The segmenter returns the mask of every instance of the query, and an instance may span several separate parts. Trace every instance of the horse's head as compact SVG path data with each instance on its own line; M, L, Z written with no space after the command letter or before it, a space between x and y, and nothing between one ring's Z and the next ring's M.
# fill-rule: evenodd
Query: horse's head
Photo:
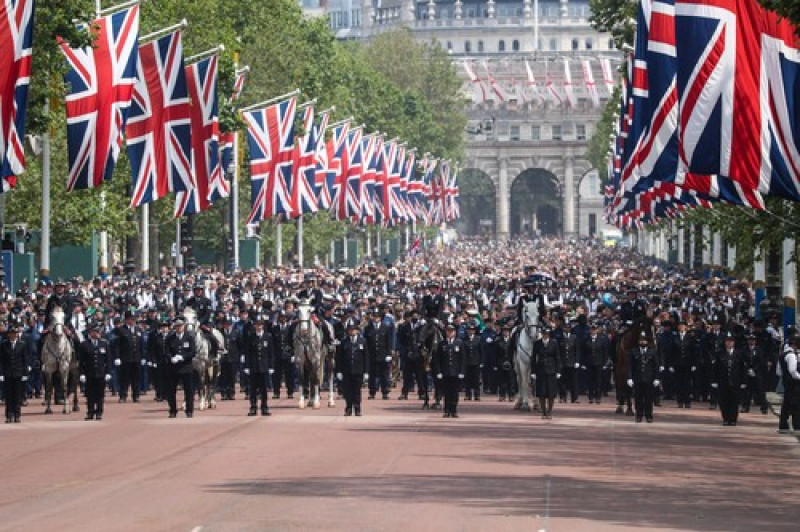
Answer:
M65 313L63 309L59 306L55 306L51 312L50 317L50 328L56 335L60 335L64 333Z
M298 308L297 312L298 322L298 329L301 334L308 334L309 331L312 325L312 312L313 308L309 305L305 304L301 304Z
M186 307L183 311L183 315L186 326L187 331L192 332L196 330L197 326L197 314L195 310L190 307Z
M527 333L531 338L535 338L540 324L539 308L536 301L526 302L523 308L522 316L523 320L523 325Z

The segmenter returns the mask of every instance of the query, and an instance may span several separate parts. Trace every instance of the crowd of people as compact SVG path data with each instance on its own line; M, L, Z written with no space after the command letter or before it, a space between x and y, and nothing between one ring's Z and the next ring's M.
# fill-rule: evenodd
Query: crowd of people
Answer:
M635 399L635 421L653 421L653 405L719 408L725 425L736 425L740 412L768 413L766 393L781 385L785 395L779 430L800 430L800 381L796 353L800 339L792 330L783 331L776 316L755 316L752 286L745 280L711 277L654 261L624 247L607 247L587 239L543 239L502 241L463 239L451 245L429 249L390 264L369 260L354 268L326 269L275 268L226 274L202 269L188 276L164 270L159 277L118 276L39 283L0 294L0 385L6 408L6 422L20 422L22 407L43 395L41 350L56 306L65 310L64 324L79 361L76 374L87 401L87 419L102 419L104 397L137 403L145 393L167 403L168 416L178 416L177 389L185 390L185 415L194 415L192 360L196 350L194 333L185 329L184 308L191 307L219 359L221 373L217 387L222 400L234 400L243 392L250 401L248 415L270 415L268 398L294 397L298 386L292 334L299 305L310 307L323 329L335 363L326 365L346 403L344 415L362 415L361 395L365 390L368 399L422 400L424 408L442 408L444 417L458 417L458 401L512 401L517 393L515 354L525 304L532 301L540 307L531 378L542 417L551 418L555 400L602 405L626 388ZM621 337L635 328L637 339L624 353L617 352ZM627 375L619 375L620 356L628 366Z

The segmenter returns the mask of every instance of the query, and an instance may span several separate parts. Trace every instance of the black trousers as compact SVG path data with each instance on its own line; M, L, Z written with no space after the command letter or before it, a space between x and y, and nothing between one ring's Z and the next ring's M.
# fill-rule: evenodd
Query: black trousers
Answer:
M442 380L443 393L444 397L444 413L456 414L459 398L459 394L461 383L461 378L445 376Z
M497 373L498 375L497 379L498 383L498 395L502 398L511 397L515 395L516 378L513 369L499 369Z
M186 413L193 413L194 401L194 380L192 372L185 373L170 373L168 383L167 398L170 413L177 413L177 388L179 383L182 384L184 392L184 398L186 405Z
M374 368L374 374L370 375L369 384L369 395L375 395L379 387L382 394L388 394L390 387L390 371L391 365L383 360L382 360L375 363Z
M737 421L739 412L740 396L739 386L719 386L719 405L723 421L736 423Z
M577 376L575 368L572 366L565 366L561 368L561 378L558 383L559 389L559 395L562 400L566 400L569 392L570 400L574 403L577 399Z
M677 402L680 405L684 404L687 405L691 404L692 376L691 368L688 366L675 367L674 380L674 386Z
M104 378L88 377L87 378L85 386L86 390L87 408L88 415L102 415L104 410L104 400L105 382Z
M293 396L295 387L294 365L289 358L276 357L275 362L275 370L272 376L272 387L274 396L279 396L281 383L282 381L286 384L287 393L290 398Z
M425 361L421 356L413 359L405 358L403 369L403 381L402 394L407 395L415 384L419 395L423 397L427 397L428 389L427 376L425 370Z
M484 393L493 393L497 392L496 373L493 368L495 367L493 360L486 359L484 366L481 370L482 387Z
M255 410L259 399L260 399L262 412L268 410L268 380L271 376L267 373L256 373L251 371L249 378L249 397L251 409Z
M355 375L343 374L344 379L342 385L342 390L346 405L346 409L351 411L354 407L360 411L362 394L362 375L358 374Z
M4 385L6 419L11 419L21 416L21 405L23 398L24 388L24 384L20 377L6 378Z
M600 401L603 395L603 377L605 373L602 366L596 366L588 365L586 372L588 395L589 399L592 400Z
M235 376L233 363L229 358L221 361L220 364L220 374L218 382L218 386L220 390L223 399L230 399L234 398L235 392Z
M653 408L655 393L655 388L651 382L636 383L634 389L635 407L635 411L637 419L645 418L649 419L653 419Z
M466 367L465 378L464 380L466 396L469 398L473 398L478 399L480 396L480 389L481 385L480 380L481 376L480 367L477 365L471 365Z
M132 398L136 400L139 398L140 384L140 362L124 362L124 360L119 368L119 378L120 382L119 397L122 398L127 398L128 394L128 388L131 387Z

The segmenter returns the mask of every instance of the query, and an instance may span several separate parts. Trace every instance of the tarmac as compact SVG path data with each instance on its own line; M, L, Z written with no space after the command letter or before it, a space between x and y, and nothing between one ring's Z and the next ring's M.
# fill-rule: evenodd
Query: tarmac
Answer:
M0 531L165 531L491 531L796 531L800 520L800 443L795 435L778 435L775 415L743 414L737 427L722 427L719 413L700 403L688 411L669 403L655 410L655 424L635 423L631 417L615 414L613 400L600 405L556 403L552 421L536 414L512 411L511 405L486 395L481 402L460 402L460 419L443 419L439 411L421 411L419 401L365 400L363 417L344 417L342 400L333 408L301 409L287 399L271 401L272 417L248 417L243 395L189 418L168 419L166 405L143 395L141 403L119 404L109 397L103 421L84 421L84 413L44 415L38 400L24 409L22 424L0 424Z

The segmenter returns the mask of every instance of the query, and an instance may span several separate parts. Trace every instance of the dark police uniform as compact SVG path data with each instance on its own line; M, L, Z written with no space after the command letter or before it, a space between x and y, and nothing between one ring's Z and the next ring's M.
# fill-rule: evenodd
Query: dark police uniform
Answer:
M116 329L117 347L116 359L120 360L119 373L119 398L123 403L127 398L129 386L134 403L139 401L140 366L144 356L144 344L141 331L136 325L130 326L123 324Z
M651 423L653 419L653 408L656 388L654 382L658 380L660 363L657 350L651 346L639 346L629 351L629 373L628 378L633 381L633 388L635 403L636 421L640 421L644 418Z
M370 375L369 386L369 398L374 399L379 385L384 399L388 399L389 394L390 382L391 355L394 348L394 325L386 322L382 318L380 322L371 320L364 330L364 334L369 358L369 366L367 371Z
M462 340L464 351L465 367L465 400L480 400L481 384L481 372L484 362L483 344L479 335L475 333L476 331L475 327L471 326L468 330L466 337Z
M169 351L169 347L167 342L169 331L163 329L163 324L156 328L152 329L147 342L148 359L153 365L154 386L156 397L156 401L164 401L167 396L170 358Z
M279 318L279 323L272 328L275 349L274 364L274 371L272 382L273 394L273 398L278 399L280 396L280 391L281 381L285 382L289 399L293 398L295 382L295 367L292 360L293 356L292 327L288 319L284 321Z
M604 373L603 368L608 364L610 355L608 338L605 333L595 330L595 334L590 334L585 340L582 351L582 366L585 366L587 371L587 383L589 403L595 402L600 404L603 393L603 379Z
M342 380L341 390L346 402L345 415L350 415L354 412L357 416L361 415L361 390L364 376L368 374L368 354L365 340L362 334L353 335L355 328L348 330L348 336L339 344L336 356L336 372L341 374Z
M562 365L558 342L548 334L534 344L534 367L536 378L536 396L541 399L553 399L557 394L557 376ZM543 409L543 414L549 415L549 412Z
M175 417L177 413L177 387L180 382L183 387L186 406L186 413L188 417L193 417L194 397L193 370L192 361L196 353L196 346L194 336L184 331L181 335L174 331L168 336L168 351L170 358L170 369L167 395L170 417ZM173 357L182 357L174 362Z
M561 378L559 381L559 395L562 402L566 402L568 393L572 403L578 403L577 392L577 369L580 365L580 361L578 357L578 350L579 344L578 336L569 329L565 329L559 336L559 343L561 366Z
M249 415L255 415L259 396L261 400L261 415L270 415L267 399L268 379L274 370L275 349L273 336L264 328L260 333L256 332L248 338L243 355L246 360L246 367L249 371L249 388L250 410Z
M693 332L686 331L682 336L679 331L674 335L671 350L668 354L667 362L669 366L669 371L674 375L674 385L679 409L685 407L690 409L691 405L692 375L693 371L692 367L696 369L697 359L697 344Z
M85 386L87 403L87 420L95 419L100 420L104 412L104 397L106 376L110 377L112 365L111 352L109 342L101 337L96 340L89 338L81 342L80 357L80 374L86 378Z
M22 341L19 337L13 341L6 337L0 346L0 374L4 379L5 407L6 423L20 422L21 414L21 406L24 396L25 383L29 375L30 361L30 351L28 342Z
M736 425L738 418L740 399L740 392L742 385L746 385L746 366L745 362L746 356L744 352L733 345L725 345L714 362L712 373L713 378L712 383L718 384L719 404L724 425ZM731 333L726 333L725 341L733 338Z
M434 357L434 368L437 378L441 375L444 398L444 417L458 417L457 411L459 391L466 369L466 360L463 342L457 338L442 340L438 345Z

